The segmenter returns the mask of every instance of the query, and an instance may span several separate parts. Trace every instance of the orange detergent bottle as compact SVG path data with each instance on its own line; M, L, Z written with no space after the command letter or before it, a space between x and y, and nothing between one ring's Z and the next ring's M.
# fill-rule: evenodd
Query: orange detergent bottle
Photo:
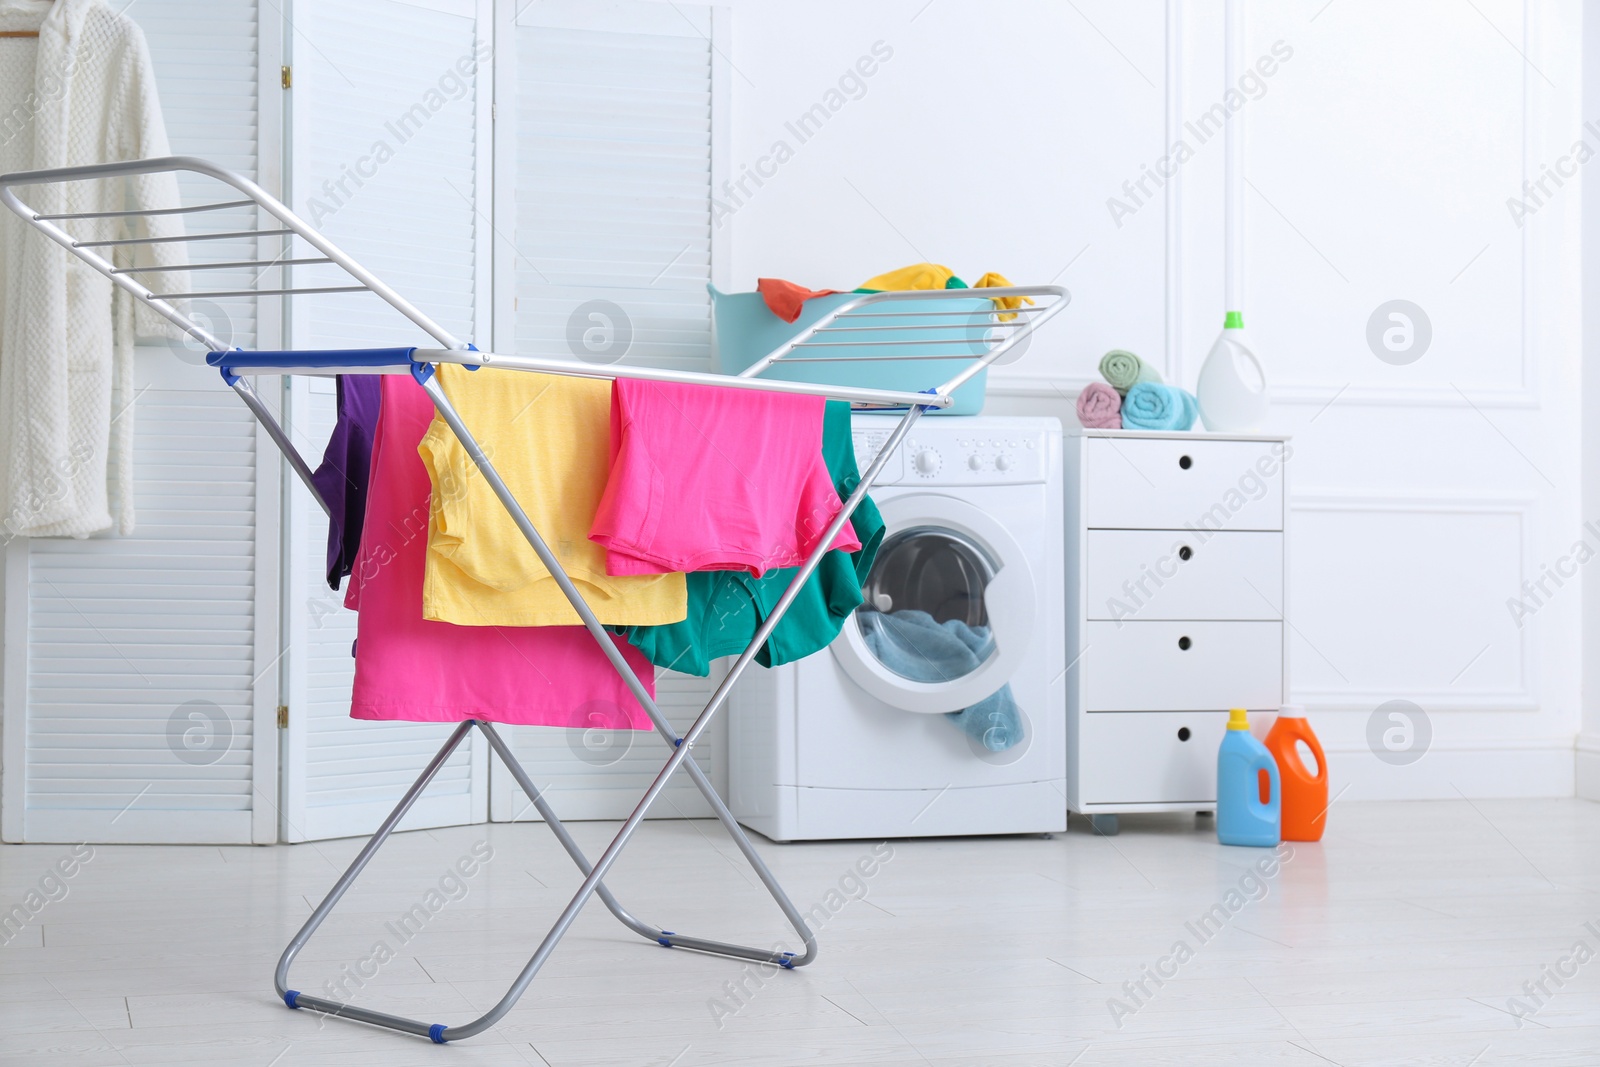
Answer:
M1281 835L1284 840L1319 841L1323 835L1329 799L1329 782L1326 760L1319 741L1305 719L1303 709L1293 706L1283 706L1263 743L1277 762L1281 784ZM1308 768L1299 747L1302 741L1315 760L1315 769Z

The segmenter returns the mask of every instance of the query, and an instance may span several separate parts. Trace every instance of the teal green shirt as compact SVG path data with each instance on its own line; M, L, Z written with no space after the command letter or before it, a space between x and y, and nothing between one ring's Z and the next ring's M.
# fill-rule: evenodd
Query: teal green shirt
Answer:
M739 571L701 571L687 575L688 614L682 622L653 626L630 627L624 631L630 643L658 667L705 677L714 658L742 653L796 575L798 568L772 570L758 578ZM864 498L850 519L861 549L856 552L828 551L756 657L767 668L798 660L823 649L835 639L846 619L862 602L862 587L886 531L882 517L870 497ZM850 405L835 401L826 405L822 452L841 501L847 498L861 482L851 436Z

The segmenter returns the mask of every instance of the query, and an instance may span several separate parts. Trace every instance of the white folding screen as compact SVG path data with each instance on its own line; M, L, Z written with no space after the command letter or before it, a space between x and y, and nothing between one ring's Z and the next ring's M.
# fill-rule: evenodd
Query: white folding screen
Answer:
M607 362L617 359L700 371L709 365L712 240L713 89L718 56L711 43L718 26L709 7L682 4L550 2L520 7L508 46L517 60L501 81L515 122L500 125L500 148L511 164L500 171L512 184L514 250L507 281L514 277L515 343L518 351Z
M275 838L276 739L273 735L277 655L278 467L249 414L189 347L141 346L136 364L134 471L137 530L131 537L15 540L6 549L4 838L31 841L248 842ZM253 0L144 0L128 13L147 35L173 151L214 159L274 187L277 181L276 131L262 139L263 67L276 73L275 42L260 40ZM273 323L258 323L254 300L197 301L194 311L214 331L240 345L277 341ZM253 241L196 242L194 260L254 259ZM249 213L193 217L192 229L235 230L251 226ZM186 203L218 198L198 181L183 182ZM210 288L233 289L239 278L217 273Z
M488 0L342 0L338 4L298 3L293 10L290 156L294 207L302 216L431 317L466 341L487 330L489 131L492 50ZM353 347L429 343L423 333L373 295L337 295L296 298L290 322L296 347ZM295 285L350 284L336 267L312 266L295 269ZM302 245L296 255L316 254Z
M497 69L496 180L496 346L542 356L708 370L710 351L709 295L715 238L711 220L711 190L722 161L721 134L728 48L726 13L703 5L549 0L497 6L499 52L516 60ZM627 815L670 751L658 736L596 729L511 728L511 745L563 819L619 818ZM717 681L658 671L658 704L679 731L685 730ZM495 820L538 818L508 773L494 765L491 814ZM677 777L654 812L659 818L710 813L686 778ZM694 757L716 780L720 776L724 734L714 729L697 745Z
M443 0L375 0L257 7L251 0L143 0L132 12L149 37L174 151L215 160L260 181L463 340L540 353L703 369L710 353L708 283L720 238L710 225L711 191L721 164L727 49L725 16L691 5ZM200 841L304 840L369 832L426 760L448 728L349 720L354 618L322 580L326 521L263 435L190 345L141 348L135 472L140 531L129 539L15 542L5 551L4 837L9 840ZM608 819L626 813L667 752L656 736L517 729L512 741L565 816ZM420 332L375 300L331 297L195 300L190 309L209 330L238 346L356 347L423 342ZM444 825L485 819L490 791L483 745L469 745L435 782L406 825ZM314 465L333 422L331 382L266 378L257 384ZM682 730L715 681L663 674L658 701ZM215 273L204 288L319 284L321 267ZM279 258L286 250L265 239L206 242L195 258L221 262ZM496 818L524 817L527 807L509 776L495 777ZM194 218L196 229L247 230L254 220L247 210ZM702 801L680 781L659 814L706 814ZM714 730L695 752L703 767L720 773L721 733ZM285 704L281 777L274 711ZM186 178L186 202L218 198Z
M298 4L293 10L290 152L294 209L431 317L466 342L488 332L491 24L487 0L352 0L335 4ZM291 841L371 833L452 729L449 725L366 722L349 718L356 618L324 581L326 518L298 483L288 492L286 707L282 836ZM373 296L335 294L293 298L289 325L295 348L341 348L432 343L427 336ZM402 825L411 828L483 821L487 810L486 744L474 736L447 764ZM298 377L291 380L289 406L294 441L315 466L334 422L332 381ZM294 285L349 284L322 267L296 268Z

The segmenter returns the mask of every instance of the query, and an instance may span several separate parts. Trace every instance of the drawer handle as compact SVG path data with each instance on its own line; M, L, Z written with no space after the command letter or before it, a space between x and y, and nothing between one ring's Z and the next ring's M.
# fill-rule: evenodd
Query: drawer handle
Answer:
M1192 642L1188 636L1181 636L1178 640L1178 646L1181 650L1186 651L1190 649Z
M1191 737L1191 730L1186 726L1178 728L1177 735L1180 742L1186 742Z
M1186 454L1179 457L1178 464L1180 468L1186 470L1191 468L1192 464L1192 460L1190 456Z
M1192 549L1186 545L1181 545L1178 550L1178 557L1183 561L1188 561L1193 555Z

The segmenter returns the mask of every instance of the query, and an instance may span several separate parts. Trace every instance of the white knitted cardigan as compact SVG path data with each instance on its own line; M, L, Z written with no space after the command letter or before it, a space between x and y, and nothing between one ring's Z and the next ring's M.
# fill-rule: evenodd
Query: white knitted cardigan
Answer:
M133 530L132 458L134 334L170 336L171 328L106 279L0 208L0 525L18 535L85 537L114 528L125 535ZM149 54L138 26L97 0L0 0L0 30L39 30L33 93L20 101L0 101L6 136L32 137L31 170L169 155ZM176 180L171 174L22 188L21 196L42 213L168 208L180 205ZM82 241L182 233L181 215L72 221L66 227ZM119 266L182 263L183 244L117 246ZM158 292L183 288L167 281L187 272L146 275Z

